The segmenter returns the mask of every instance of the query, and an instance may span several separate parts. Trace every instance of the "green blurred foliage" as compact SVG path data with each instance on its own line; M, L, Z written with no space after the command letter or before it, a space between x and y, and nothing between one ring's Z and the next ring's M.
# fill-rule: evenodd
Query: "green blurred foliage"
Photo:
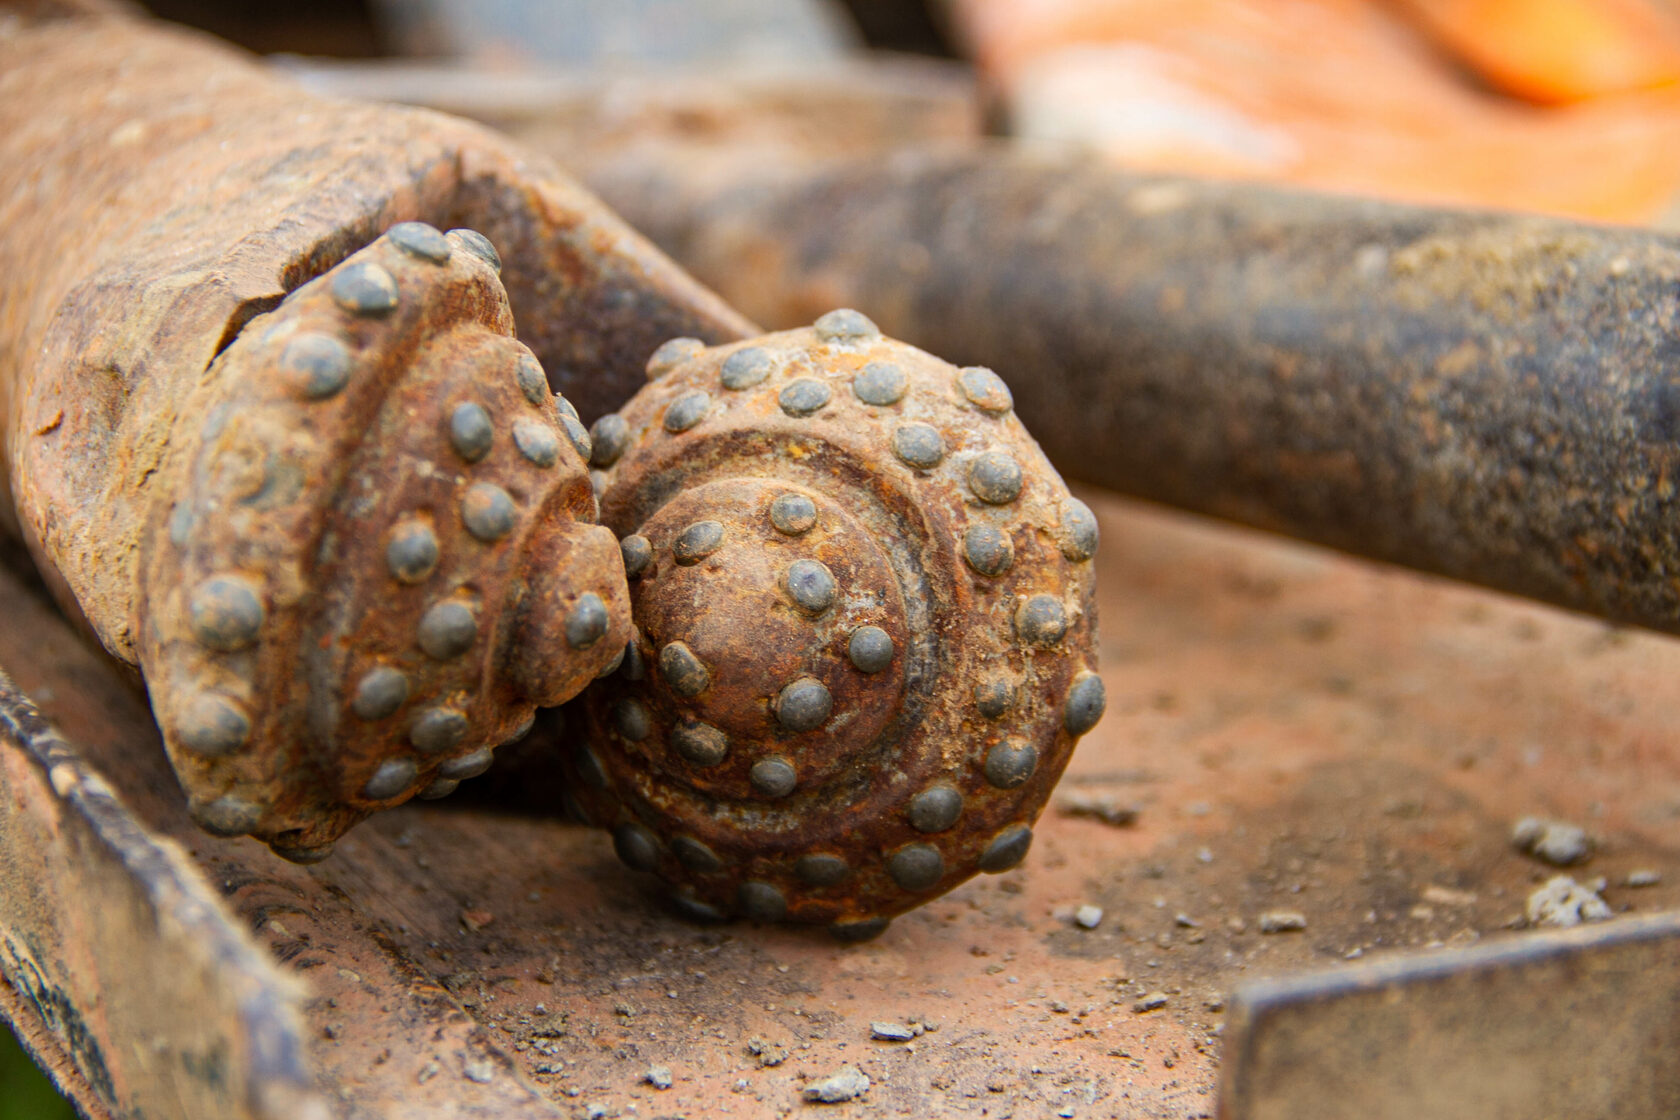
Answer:
M0 1020L0 1120L75 1120L76 1113L71 1105L56 1092L50 1080L35 1064L4 1023Z

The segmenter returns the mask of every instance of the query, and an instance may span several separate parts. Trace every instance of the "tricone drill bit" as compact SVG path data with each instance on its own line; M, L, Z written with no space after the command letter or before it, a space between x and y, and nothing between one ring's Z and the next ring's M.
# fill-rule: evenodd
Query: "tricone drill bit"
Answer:
M1011 869L1027 854L1034 821L1077 741L1102 716L1105 690L1093 667L1095 517L1065 486L1014 415L1009 388L988 368L958 368L884 337L862 314L845 310L826 313L811 327L711 349L690 338L667 343L649 363L650 386L594 426L594 462L605 470L602 520L622 536L637 631L623 667L585 694L592 734L569 753L576 814L611 829L620 859L678 883L677 901L690 914L827 924L843 940L875 936L891 917L976 874Z

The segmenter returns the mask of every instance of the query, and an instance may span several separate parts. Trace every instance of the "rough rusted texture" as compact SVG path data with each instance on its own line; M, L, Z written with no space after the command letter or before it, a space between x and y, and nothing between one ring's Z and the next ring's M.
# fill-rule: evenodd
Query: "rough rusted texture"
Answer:
M594 179L612 203L747 312L771 324L792 324L837 301L852 302L897 334L956 361L988 363L1011 381L1025 423L1069 474L1117 489L1632 623L1680 632L1680 527L1675 492L1680 480L1680 240L1514 215L1434 211L1245 186L1131 176L1085 162L993 151L898 157L767 194L755 184L707 197L650 196L606 167Z
M1034 821L1077 740L1102 714L1103 690L1094 670L1094 517L1067 489L1012 413L1008 389L989 369L959 369L887 338L855 311L831 311L809 328L717 348L677 339L653 355L646 389L594 428L605 523L623 536L637 635L621 668L586 696L592 731L568 755L579 815L610 830L623 861L679 884L678 900L695 914L828 924L841 937L874 936L891 916L952 888L979 870L1005 871L1025 857Z
M124 19L88 18L0 21L0 472L8 492L0 519L23 536L62 604L145 676L199 820L224 832L254 832L300 858L317 858L344 827L441 777L446 785L479 769L479 752L515 733L536 704L564 700L611 660L629 626L616 547L602 531L572 526L595 513L583 472L589 415L628 396L653 345L674 332L731 339L749 328L546 163L471 125L428 113L315 99L203 39ZM414 219L476 228L506 250L500 281L482 238L442 235ZM388 672L371 700L357 695L376 667ZM570 394L557 413L550 386Z

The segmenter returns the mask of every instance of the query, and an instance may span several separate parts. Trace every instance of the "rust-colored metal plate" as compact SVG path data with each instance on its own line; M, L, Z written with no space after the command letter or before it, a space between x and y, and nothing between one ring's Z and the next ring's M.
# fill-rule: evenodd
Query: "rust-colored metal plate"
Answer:
M972 882L899 920L876 942L844 947L822 933L750 925L694 926L667 910L656 881L624 872L604 835L541 818L444 803L399 808L350 833L334 859L307 869L283 863L253 841L209 839L189 824L139 697L11 580L0 591L0 661L113 784L140 824L186 849L228 909L304 985L302 1048L331 1107L346 1117L766 1116L801 1110L804 1087L854 1064L872 1085L844 1114L1185 1117L1213 1112L1227 994L1241 984L1411 949L1520 939L1525 897L1555 872L1510 845L1511 824L1533 813L1577 822L1597 839L1596 855L1569 875L1609 880L1602 896L1615 912L1672 909L1680 897L1680 753L1671 734L1680 646L1665 640L1086 492L1103 526L1098 585L1110 714L1079 746L1021 870ZM9 779L3 811L9 830L47 830L64 809L44 785ZM1261 915L1297 910L1305 929L1261 934ZM872 1024L917 1026L925 1032L903 1043L872 1039ZM1103 809L1123 827L1062 809L1070 797ZM1080 905L1103 909L1094 929L1074 921ZM1624 886L1638 870L1659 872L1657 886ZM107 1046L132 1041L89 1017ZM644 1080L654 1066L671 1072L669 1090ZM117 1001L123 978L113 975L99 998ZM0 878L7 902L29 879Z
M1220 1099L1221 1120L1312 1120L1356 1116L1371 1120L1499 1120L1554 1116L1578 1119L1675 1116L1680 1109L1680 912L1668 912L1609 924L1533 935L1429 956L1411 955L1252 984L1235 1000Z

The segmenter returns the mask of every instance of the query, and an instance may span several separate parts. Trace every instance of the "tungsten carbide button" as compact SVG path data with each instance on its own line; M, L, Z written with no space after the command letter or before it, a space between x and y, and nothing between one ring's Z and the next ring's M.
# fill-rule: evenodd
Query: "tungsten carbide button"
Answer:
M649 358L645 368L647 379L655 380L677 367L704 353L706 346L701 340L687 337L680 337L669 340L658 347Z
M419 711L410 727L409 741L416 749L428 754L439 754L454 748L465 738L470 726L465 714L455 709L444 706L436 706Z
M1043 647L1057 644L1066 633L1067 625L1065 610L1060 600L1051 595L1037 594L1024 599L1015 612L1015 629L1020 640L1030 645Z
M438 777L417 793L416 797L422 800L438 800L449 796L459 788L459 781Z
M989 751L984 762L983 771L988 782L998 789L1013 789L1025 783L1035 772L1039 758L1037 748L1030 742L1006 740L994 745Z
M363 795L371 800L386 800L399 796L411 787L417 775L417 767L411 759L390 759L380 764L364 786Z
M234 652L248 647L257 641L265 616L264 607L257 593L244 578L236 576L216 576L203 583L194 594L189 607L190 624L195 637L206 647L223 652Z
M438 767L440 777L457 782L479 776L486 772L492 764L494 757L492 750L488 748L481 748L466 754L447 760Z
M997 719L1008 712L1015 703L1015 687L1010 681L1000 678L991 678L975 684L973 691L977 708L983 716L989 719Z
M1102 678L1095 673L1085 672L1076 677L1068 692L1063 711L1063 726L1073 736L1082 736L1095 727L1102 717L1106 708L1106 692Z
M754 346L735 351L725 359L720 372L720 381L725 388L734 391L743 390L758 385L768 378L773 368L772 356L764 348Z
M816 887L827 887L837 885L849 876L851 869L846 860L839 856L826 853L813 853L800 858L795 865L795 872L802 881L808 885Z
M893 453L907 465L924 470L936 467L945 455L943 441L938 431L929 425L917 422L904 424L895 429L891 438Z
M567 643L573 649L587 649L606 635L609 627L608 611L602 598L594 592L585 592L578 600L567 617L565 631Z
M388 666L380 666L367 671L358 682L351 709L358 718L370 721L385 718L395 713L409 697L410 682L404 672Z
M624 738L638 742L647 738L651 731L651 720L645 706L639 701L633 698L627 698L620 701L615 708L615 721L618 731Z
M624 823L613 830L613 844L615 852L623 863L634 870L651 872L658 864L659 851L657 840L647 828L637 823Z
M1012 396L1007 386L995 372L986 367L964 367L959 372L959 384L968 401L983 411L995 415L1006 414L1012 407Z
M627 578L634 579L642 575L652 558L652 547L647 538L639 534L632 534L622 539L620 543L622 559Z
M800 378L783 388L778 396L778 402L784 413L792 417L800 418L812 415L827 405L831 399L831 390L824 382L810 378Z
M278 843L271 843L271 849L277 856L295 864L308 865L319 863L331 856L335 849L333 841L318 845L301 846Z
M671 746L679 755L692 764L703 767L719 764L727 756L729 745L727 736L718 728L695 721L687 721L677 726L671 733Z
M449 231L447 236L456 238L467 251L489 265L495 272L500 273L502 264L499 254L488 238L474 230L463 228L457 228Z
M707 690L711 683L711 676L707 667L684 642L676 641L667 644L660 652L659 665L661 676L674 693L685 698L697 696Z
M515 364L515 378L524 396L532 405L541 405L550 399L551 393L546 374L537 358L529 352L520 352Z
M715 520L703 520L687 526L672 544L674 562L680 565L692 565L712 554L722 545L724 537L724 526Z
M429 656L438 660L447 660L465 653L477 638L477 621L471 608L464 603L451 599L432 605L420 619L417 634L420 647Z
M349 381L353 366L349 350L339 339L319 333L299 333L288 341L281 354L279 365L283 376L300 395L310 400L323 400L340 392Z
M844 943L858 943L870 941L880 936L890 926L890 919L877 917L873 918L850 920L833 923L828 928L831 935L837 940Z
M724 922L728 916L720 909L699 899L691 890L680 890L669 896L673 906L682 917L698 923L714 924Z
M439 545L435 534L429 524L416 520L401 522L393 531L386 549L387 567L393 577L401 582L411 584L422 582L432 574L439 559Z
M384 267L369 261L360 261L346 265L333 276L330 287L332 298L343 309L359 316L376 317L388 314L399 304L399 294L396 281Z
M720 870L723 866L723 862L713 849L699 840L686 836L676 836L670 843L671 852L687 870L698 873L708 873Z
M582 459L587 463L593 455L593 445L591 436L578 419L563 412L559 417L560 426Z
M895 648L892 638L884 629L874 626L863 626L853 631L848 643L848 656L853 665L861 672L873 674L883 671L890 666L895 653Z
M623 454L629 444L630 434L628 424L619 413L607 413L597 419L591 429L592 451L589 462L592 466L604 469L613 466Z
M758 761L749 769L749 780L755 791L762 796L774 799L784 797L795 789L797 784L797 771L791 762L784 758L777 756Z
M451 254L451 246L445 235L431 225L416 221L408 221L392 226L386 233L387 238L400 249L411 256L436 264L447 263Z
M969 527L963 537L963 554L966 562L976 572L987 577L996 577L1009 570L1013 563L1014 555L1013 544L1009 536L990 526Z
M784 728L798 732L806 732L818 728L828 719L833 707L833 698L828 688L819 681L810 677L804 677L791 682L780 691L775 702L775 716Z
M1030 827L1022 824L1014 824L1000 831L980 856L978 867L982 872L996 873L1008 870L1018 865L1025 857L1031 845L1032 833Z
M742 913L751 920L768 923L779 922L787 913L787 900L780 890L771 884L760 881L747 881L740 885L737 895L737 904Z
M814 502L805 495L792 492L787 492L777 496L772 502L769 511L770 519L774 528L785 535L796 536L803 535L815 526L817 514Z
M968 483L971 490L981 501L994 505L1010 504L1019 497L1022 486L1022 471L1015 459L1001 452L990 451L977 456L970 464L968 470Z
M871 362L853 378L853 390L856 397L865 404L880 407L889 406L903 399L908 387L908 379L902 368L890 362Z
M1074 498L1068 498L1064 506L1060 523L1062 539L1061 547L1064 554L1071 561L1080 562L1092 559L1099 548L1099 526L1094 514L1084 502Z
M263 816L263 808L251 801L232 795L228 795L192 807L190 811L193 818L204 830L218 836L230 837L247 835L258 826Z
M829 609L834 603L838 593L838 585L829 569L819 561L808 559L799 559L790 564L786 574L786 587L789 597L802 609L813 614L819 614Z
M539 422L528 419L520 419L513 424L512 432L514 445L523 458L535 465L544 468L552 467L558 460L559 444L551 429Z
M465 402L458 405L450 415L449 436L451 445L457 454L468 463L475 463L483 459L490 451L494 438L494 428L488 413L483 407L475 402Z
M671 403L665 410L662 422L665 431L674 434L684 432L694 427L704 419L711 404L711 398L705 391L696 390L684 394Z
M909 804L908 815L912 826L922 833L935 833L943 831L955 824L962 814L963 798L959 791L950 785L940 784L931 787L916 795Z
M889 875L900 888L914 892L926 891L937 885L944 875L944 867L942 855L934 845L923 843L913 843L897 850L888 857L886 866Z
M819 338L826 342L843 344L870 341L880 338L880 332L875 323L858 311L844 308L830 311L817 319L813 325L815 332Z
M500 487L490 483L475 483L469 487L461 499L460 510L462 522L472 536L485 543L497 541L511 532L517 522L518 512L510 496Z
M225 756L233 753L246 744L251 732L250 719L237 703L229 698L210 693L201 693L189 700L176 727L176 736L181 745L197 754L209 756Z

